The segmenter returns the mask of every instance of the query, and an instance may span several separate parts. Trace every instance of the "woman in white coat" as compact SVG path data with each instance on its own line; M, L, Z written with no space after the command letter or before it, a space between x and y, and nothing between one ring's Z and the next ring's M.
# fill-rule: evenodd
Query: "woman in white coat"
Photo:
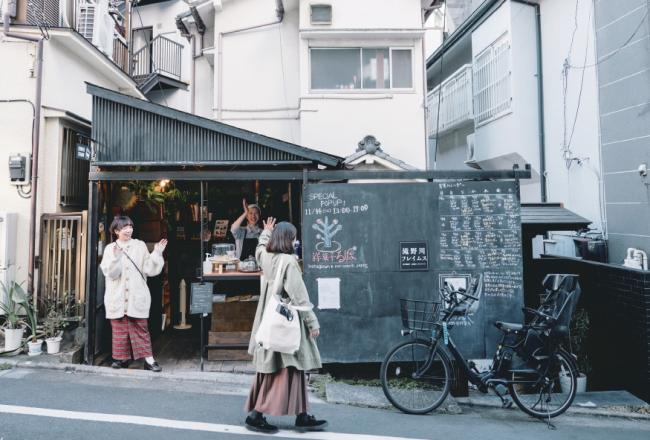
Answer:
M134 224L128 216L115 216L109 231L118 238L105 248L100 267L106 278L106 289L104 299L107 319L111 321L112 333L112 368L127 368L131 359L145 359L144 369L159 372L163 370L153 357L150 335L148 329L148 322L151 297L146 278L160 274L164 265L163 252L168 242L164 238L154 246L153 252L149 253L145 243L132 237Z

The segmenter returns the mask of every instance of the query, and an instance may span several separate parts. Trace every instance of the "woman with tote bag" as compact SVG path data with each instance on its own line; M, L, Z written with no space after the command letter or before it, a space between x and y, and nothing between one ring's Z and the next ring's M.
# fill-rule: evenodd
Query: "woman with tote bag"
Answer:
M308 395L305 371L321 368L321 359L315 340L320 333L318 320L313 311L298 262L293 254L297 231L291 223L281 222L276 225L276 220L270 216L266 221L256 249L256 257L264 275L261 287L261 293L254 321L249 349L257 373L246 404L246 410L249 414L244 423L249 430L267 433L275 433L279 428L268 423L263 414L274 416L296 415L295 428L302 431L323 430L328 423L324 420L318 420L312 415L308 415ZM300 345L295 353L285 353L266 349L262 344L257 342L257 333L266 312L270 313L266 307L276 294L289 304L282 313L294 316L300 321Z

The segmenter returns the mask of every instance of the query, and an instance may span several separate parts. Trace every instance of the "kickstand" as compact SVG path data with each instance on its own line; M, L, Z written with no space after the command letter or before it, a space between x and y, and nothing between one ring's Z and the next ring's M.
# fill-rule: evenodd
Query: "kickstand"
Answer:
M548 417L546 421L547 423L547 428L550 430L557 430L557 429L555 425L551 423L551 420L550 413L546 413L548 414Z

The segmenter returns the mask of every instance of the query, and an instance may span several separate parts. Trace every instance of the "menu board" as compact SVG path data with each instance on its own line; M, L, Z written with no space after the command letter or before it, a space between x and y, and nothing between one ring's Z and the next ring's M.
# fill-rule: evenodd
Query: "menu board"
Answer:
M476 295L480 298L474 303L465 316L454 318L455 329L454 338L463 351L484 357L490 354L499 335L490 323L496 320L520 320L523 303L523 291L520 208L519 196L513 182L437 182L436 194L439 224L437 241L439 248L436 253L435 272L440 288L446 283L455 289L462 288L467 289L475 279L479 282Z
M213 285L213 283L206 282L206 283L191 283L190 308L190 314L197 314L212 313Z
M480 298L463 318L455 318L452 336L467 358L482 358L491 356L498 338L492 325L493 320L521 320L521 309L523 305L520 204L517 187L514 181L446 181L415 183L329 184L306 185L303 195L303 232L305 280L323 328L337 328L336 334L328 335L325 330L319 344L326 362L379 362L392 343L398 342L401 326L399 298L441 301L439 293L445 283L456 289L469 288L474 280L478 281L477 294ZM338 308L321 309L318 304L319 290L318 279L338 279ZM344 343L337 332L343 332L348 343Z

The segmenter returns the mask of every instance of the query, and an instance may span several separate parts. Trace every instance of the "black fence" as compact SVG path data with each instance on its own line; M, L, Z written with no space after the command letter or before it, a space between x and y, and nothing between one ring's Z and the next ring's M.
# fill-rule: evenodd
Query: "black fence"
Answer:
M546 273L575 273L579 275L582 288L582 294L578 308L584 308L590 315L591 324L588 332L587 347L592 368L588 378L588 386L590 390L611 390L624 389L645 400L650 402L650 271L636 270L619 266L563 257L545 257L533 261L531 270L526 275L534 278L534 285L539 286L537 291L528 291L525 300L528 305L536 305L537 295L542 293L541 282Z

